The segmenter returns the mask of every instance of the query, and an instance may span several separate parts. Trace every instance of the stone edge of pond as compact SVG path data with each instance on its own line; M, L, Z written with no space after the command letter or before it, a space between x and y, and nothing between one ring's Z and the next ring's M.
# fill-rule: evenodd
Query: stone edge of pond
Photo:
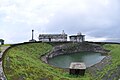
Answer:
M105 56L101 61L97 63L92 66L88 67L87 69L91 74L93 77L97 77L98 76L97 71L101 71L106 65L110 65L112 63L111 60L111 56L109 55L107 56Z
M95 73L98 71L99 69L99 71L103 69L106 65L111 64L111 60L110 62L111 58L111 56L105 56L101 61L89 67L87 67L87 71L94 77L95 77L99 76ZM50 65L48 62L49 56L49 55L56 50L54 50L55 48L54 46L53 49L50 53L47 54L47 53L41 57L41 60L46 63ZM66 68L63 70L68 71L69 71L69 68ZM49 58L55 57L53 56ZM54 67L56 66L51 65ZM58 56L58 55L54 55L57 56ZM58 54L60 55L62 54ZM63 53L62 55L64 55ZM57 45L57 47L58 47L58 46ZM103 53L102 52L102 54L103 54ZM58 66L58 68L59 68L59 67Z
M11 47L9 46L0 47L2 48L2 50L0 54L0 60L1 58L0 65L0 79L3 80L7 80L7 79L4 72L3 67L3 56L6 51Z
M87 68L87 69L95 79L96 78L100 75L96 73L100 71L103 69L104 69L105 66L113 64L112 63L111 59L112 61L112 57L109 55L107 56L100 61L99 63L95 64L92 66ZM119 80L120 78L119 74L120 76L120 65L118 66L117 67L117 68L107 71L107 72L102 78L102 80ZM111 73L112 71L112 75Z
M53 48L50 52L45 54L41 56L41 60L46 63L48 63L48 59L52 58L59 55L63 55L67 53L63 51L64 48L66 44L62 44L62 45L53 46ZM94 48L90 49L83 50L81 49L75 50L68 54L84 51L97 52L98 52L102 54L102 55L106 55L108 52L108 50L106 50L101 46L97 44L92 44L94 43L91 44L87 43ZM71 44L73 44L72 42ZM82 44L84 44L83 42ZM81 44L81 46L82 46L82 45ZM85 47L85 46L84 45L84 47Z
M98 50L98 52L101 52L102 55L105 55L105 57L101 61L89 67L87 67L87 70L93 77L97 77L98 76L98 74L96 74L97 71L101 71L106 65L110 65L112 62L111 62L111 59L112 57L110 55L108 55L108 52L110 52L110 50L105 50L105 49L103 49L103 47L99 46L99 48L102 48L102 49ZM41 56L41 59L44 62L48 64L48 59L54 57L54 56L50 56L51 54L55 54L53 52L57 51L55 49L56 47L59 47L60 50L63 45L59 45L59 46L54 46L51 52L47 53ZM64 55L64 53L60 53L61 54L55 55L55 56L58 56L58 55ZM93 44L94 46L98 46L98 44ZM68 71L69 68L66 68L65 71ZM105 79L103 78L103 80L106 80L106 76L105 76ZM120 69L120 67L118 69ZM96 52L96 51L95 51ZM107 54L107 55L106 54ZM106 74L107 75L107 74Z

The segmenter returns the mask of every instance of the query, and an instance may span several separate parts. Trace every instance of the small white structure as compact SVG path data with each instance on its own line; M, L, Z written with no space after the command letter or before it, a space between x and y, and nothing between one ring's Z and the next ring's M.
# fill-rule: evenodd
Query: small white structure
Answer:
M77 42L84 42L85 40L85 35L83 35L80 33L76 34L78 35L73 35L69 36L70 40L70 41Z
M82 77L85 73L86 67L84 63L78 62L72 62L70 65L69 70L69 74L78 75L82 75Z
M38 41L49 42L56 42L61 41L59 42L66 41L67 41L67 34L65 34L64 29L62 33L63 34L40 34L38 38L40 40Z

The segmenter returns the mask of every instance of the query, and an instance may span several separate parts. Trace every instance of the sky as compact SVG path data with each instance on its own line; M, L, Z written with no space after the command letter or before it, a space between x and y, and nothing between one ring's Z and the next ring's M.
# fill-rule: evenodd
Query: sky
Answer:
M87 36L85 36L86 41L103 41L116 42L120 42L120 0L0 0L0 38L5 40L5 43L13 43L26 42L30 40L31 38L31 30L34 29L34 39L38 40L39 33L40 34L47 33L51 33L57 34L62 33L62 29L63 30L69 35L77 34L79 32Z

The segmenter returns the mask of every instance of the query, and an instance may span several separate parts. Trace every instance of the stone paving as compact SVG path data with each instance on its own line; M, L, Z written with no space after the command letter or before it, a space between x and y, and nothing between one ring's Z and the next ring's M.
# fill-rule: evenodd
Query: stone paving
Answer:
M4 52L8 47L9 49L9 46L4 46L6 47L1 47L2 52L0 54L0 80L7 80L4 74L2 66L2 56Z

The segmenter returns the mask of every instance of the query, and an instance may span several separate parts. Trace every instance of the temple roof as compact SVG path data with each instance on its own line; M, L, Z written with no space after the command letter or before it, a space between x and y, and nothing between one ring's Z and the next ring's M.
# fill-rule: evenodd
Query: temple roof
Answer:
M79 37L80 36L84 37L86 35L72 35L68 37Z

